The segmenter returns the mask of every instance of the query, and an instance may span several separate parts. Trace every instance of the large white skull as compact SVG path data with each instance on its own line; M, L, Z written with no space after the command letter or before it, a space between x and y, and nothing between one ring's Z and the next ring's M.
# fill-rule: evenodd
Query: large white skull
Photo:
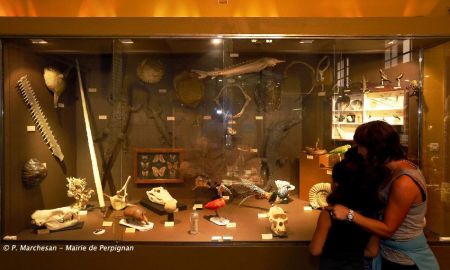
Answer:
M156 187L151 190L146 192L147 195L150 201L161 205L165 205L167 202L175 200L176 201L170 194L167 190L162 187Z
M72 226L78 223L78 210L70 207L62 207L60 208L44 210L38 210L33 213L31 217L32 219L32 223L38 226L46 226L50 230L57 230Z
M277 236L285 237L287 233L286 226L286 225L288 221L288 218L286 214L283 209L278 206L274 206L272 207L271 207L268 214L270 223L271 223L271 229L273 233Z

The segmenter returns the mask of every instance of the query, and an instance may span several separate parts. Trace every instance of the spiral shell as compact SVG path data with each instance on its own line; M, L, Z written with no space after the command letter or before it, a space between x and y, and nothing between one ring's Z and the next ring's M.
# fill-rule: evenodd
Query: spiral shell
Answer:
M312 208L316 209L328 206L328 204L326 200L328 195L331 193L331 184L329 183L318 183L314 185L313 185L309 191L309 200Z

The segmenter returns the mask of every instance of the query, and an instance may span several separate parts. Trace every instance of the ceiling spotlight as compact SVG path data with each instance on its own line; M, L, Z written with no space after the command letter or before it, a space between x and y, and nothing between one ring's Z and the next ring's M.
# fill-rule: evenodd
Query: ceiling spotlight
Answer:
M134 44L134 41L130 39L119 39L119 41L123 44Z
M396 41L394 40L392 40L387 43L388 45L392 45L396 43Z
M215 38L211 40L211 43L215 45L221 44L222 43L222 39L220 38Z
M42 39L30 39L30 41L34 44L47 44L48 42L46 40Z
M300 40L299 43L302 44L310 44L314 42L314 40Z
M266 39L265 42L268 43L272 43L272 40L270 39Z
M252 39L251 42L253 43L257 43L259 41L256 39Z

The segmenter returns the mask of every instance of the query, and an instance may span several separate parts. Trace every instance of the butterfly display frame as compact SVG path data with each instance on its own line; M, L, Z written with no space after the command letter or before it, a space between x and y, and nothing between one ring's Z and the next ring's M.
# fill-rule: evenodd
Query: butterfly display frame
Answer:
M180 174L180 167L183 157L184 150L179 148L135 148L133 151L132 161L133 159L133 178L135 182L139 184L156 183L182 183L183 179Z

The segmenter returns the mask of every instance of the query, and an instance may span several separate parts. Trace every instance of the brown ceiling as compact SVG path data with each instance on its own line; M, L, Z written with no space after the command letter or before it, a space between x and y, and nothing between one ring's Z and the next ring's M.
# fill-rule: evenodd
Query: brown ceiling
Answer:
M448 10L450 6L450 0L380 0L376 1L360 0L340 0L336 1L322 0L227 0L228 4L219 4L217 0L75 0L65 1L43 0L1 0L0 5L0 16L52 17L315 17L319 18L324 17L406 17L429 16L448 16Z

